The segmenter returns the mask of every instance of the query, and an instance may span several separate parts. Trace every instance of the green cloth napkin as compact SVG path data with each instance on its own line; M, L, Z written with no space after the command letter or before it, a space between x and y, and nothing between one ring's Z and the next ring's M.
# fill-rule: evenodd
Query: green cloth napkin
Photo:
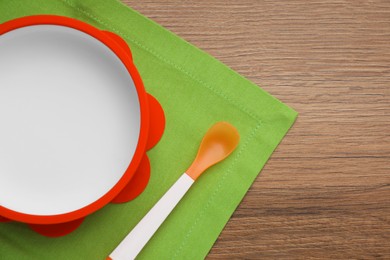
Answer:
M114 0L52 0L18 1L0 0L0 22L23 16L38 14L56 14L72 17L89 23L99 28L117 33L124 38L131 47L136 65L143 79L146 89L160 101L166 113L166 128L163 137L158 145L148 153L151 162L152 172L150 183L144 193L133 201L125 204L109 205L87 217L84 223L74 232L69 235L54 239L44 237L35 233L22 223L0 223L0 259L54 259L58 260L65 259L104 259L190 165L195 156L202 137L209 127L217 121L229 121L237 127L241 136L241 141L237 149L229 158L212 168L198 180L140 254L138 259L201 259L205 257L232 214L266 162L295 120L297 113L212 57L131 9Z

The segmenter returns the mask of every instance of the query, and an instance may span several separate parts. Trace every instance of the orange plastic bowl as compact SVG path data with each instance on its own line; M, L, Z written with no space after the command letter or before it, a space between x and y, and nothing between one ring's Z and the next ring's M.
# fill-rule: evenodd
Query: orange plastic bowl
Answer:
M134 198L142 192L149 179L150 169L146 151L155 145L161 137L165 126L164 113L158 101L146 92L139 74L133 63L130 49L121 37L111 32L103 31L81 21L59 16L42 15L19 18L0 25L0 117L3 123L0 132L0 221L15 221L28 223L33 230L48 236L59 236L69 233L80 225L84 217L103 207L110 202L125 202Z

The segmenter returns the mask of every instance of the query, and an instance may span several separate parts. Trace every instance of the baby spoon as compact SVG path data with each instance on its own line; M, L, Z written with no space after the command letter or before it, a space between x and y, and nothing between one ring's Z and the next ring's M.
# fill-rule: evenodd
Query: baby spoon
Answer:
M168 216L199 176L208 168L224 159L231 154L238 144L239 140L239 134L233 126L225 122L219 122L210 128L204 137L201 143L196 157L192 164L188 169L163 196L136 226L110 255L106 260L130 260L134 259Z

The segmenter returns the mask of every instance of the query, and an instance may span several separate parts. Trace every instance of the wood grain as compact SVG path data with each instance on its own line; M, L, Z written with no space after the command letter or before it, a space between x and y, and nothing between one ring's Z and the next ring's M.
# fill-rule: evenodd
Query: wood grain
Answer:
M291 1L221 0L198 1L160 0L129 1L124 2L220 60L299 112L299 119L267 164L228 224L209 254L208 259L280 259L327 258L348 259L352 258L363 259L377 258L390 259L390 34L390 1L368 0Z

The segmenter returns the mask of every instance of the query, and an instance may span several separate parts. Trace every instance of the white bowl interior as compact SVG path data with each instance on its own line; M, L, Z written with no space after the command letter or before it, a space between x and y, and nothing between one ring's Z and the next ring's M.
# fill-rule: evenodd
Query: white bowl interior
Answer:
M111 189L123 175L132 159L137 146L140 132L140 105L134 82L120 59L105 45L98 40L83 32L63 26L49 25L37 25L17 29L0 36L0 206L22 213L45 216L71 212L86 206L99 199Z

